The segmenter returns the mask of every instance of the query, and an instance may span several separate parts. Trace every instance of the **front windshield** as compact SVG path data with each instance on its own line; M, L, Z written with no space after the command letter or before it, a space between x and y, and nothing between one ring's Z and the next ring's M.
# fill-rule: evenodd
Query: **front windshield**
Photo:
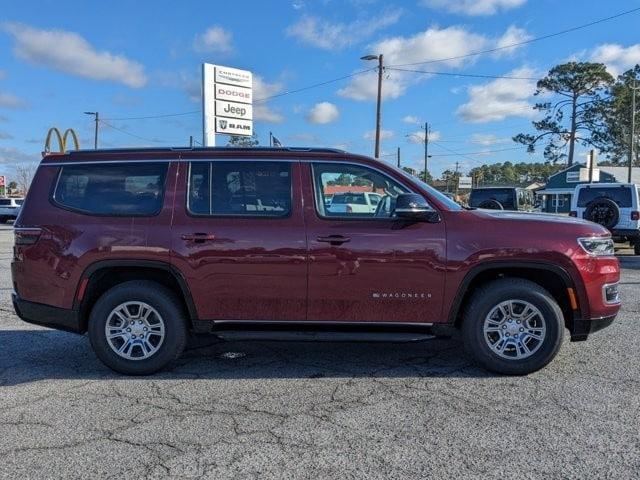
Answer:
M429 194L437 198L438 201L445 205L446 205L447 209L455 211L463 210L463 207L444 194L433 187L429 185L420 179L397 167L393 165L390 165L395 171L401 173L405 178L409 179L415 183L419 184L420 187L429 192Z

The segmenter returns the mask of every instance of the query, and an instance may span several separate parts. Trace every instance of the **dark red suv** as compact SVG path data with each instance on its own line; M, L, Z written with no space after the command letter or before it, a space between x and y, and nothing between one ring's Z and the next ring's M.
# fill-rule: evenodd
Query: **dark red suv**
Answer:
M286 338L304 330L304 338L416 339L460 329L468 351L483 367L506 374L526 374L544 366L558 353L566 327L574 340L585 340L590 333L611 324L620 307L618 295L619 266L608 231L597 224L565 217L463 208L425 184L384 162L331 149L247 149L212 148L78 151L44 157L15 226L15 246L12 266L15 311L24 321L79 333L87 332L97 356L112 369L127 374L149 374L164 367L182 353L189 332ZM337 205L332 208L333 197L370 200Z

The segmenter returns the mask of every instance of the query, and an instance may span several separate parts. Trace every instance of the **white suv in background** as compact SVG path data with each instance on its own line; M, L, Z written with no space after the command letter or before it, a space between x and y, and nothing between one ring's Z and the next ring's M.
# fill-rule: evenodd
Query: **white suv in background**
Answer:
M24 199L20 198L0 198L0 223L5 223L10 219L14 220L16 219L22 205Z
M640 186L635 184L611 183L594 183L577 185L572 200L570 215L600 224L609 230L616 241L629 241L634 248L634 253L640 256Z

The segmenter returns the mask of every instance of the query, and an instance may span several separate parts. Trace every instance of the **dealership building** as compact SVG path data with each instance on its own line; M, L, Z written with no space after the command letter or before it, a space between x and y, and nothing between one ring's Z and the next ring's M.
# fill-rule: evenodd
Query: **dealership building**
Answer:
M576 186L583 183L589 183L589 169L583 164L575 164L570 167L555 174L550 176L548 181L544 187L536 191L536 195L542 200L543 211L553 213L569 213L571 206L571 200ZM614 166L598 166L593 169L592 178L592 183L627 183L628 177L628 167ZM632 170L632 183L640 184L640 167L634 167Z

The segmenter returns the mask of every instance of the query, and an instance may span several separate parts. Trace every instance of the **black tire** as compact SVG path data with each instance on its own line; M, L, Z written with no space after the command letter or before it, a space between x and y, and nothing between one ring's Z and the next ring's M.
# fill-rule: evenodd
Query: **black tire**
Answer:
M640 239L639 239L635 241L633 245L634 251L634 255L640 255Z
M479 205L478 208L487 209L504 210L504 206L498 201L494 199L483 200Z
M620 209L616 202L606 197L599 197L589 202L586 206L583 218L590 221L597 223L610 230L614 228L620 219Z
M168 289L154 282L141 280L125 282L116 286L109 290L100 297L92 308L89 320L88 331L91 344L98 358L107 366L117 372L127 375L147 375L157 372L179 357L185 347L187 340L187 323L184 309L175 295ZM117 306L129 301L137 301L146 303L158 312L164 323L164 338L157 351L148 358L135 360L124 358L117 354L108 343L105 331L106 324L111 313Z
M547 365L557 354L562 344L564 333L564 321L561 309L550 293L535 283L527 280L514 278L507 278L494 281L478 289L465 309L462 330L463 341L466 349L479 364L486 369L497 373L511 375L525 375L536 371ZM494 307L507 300L516 300L525 301L537 308L544 319L546 326L546 333L537 350L530 357L519 359L507 359L494 352L489 346L483 329L485 319L490 313Z

